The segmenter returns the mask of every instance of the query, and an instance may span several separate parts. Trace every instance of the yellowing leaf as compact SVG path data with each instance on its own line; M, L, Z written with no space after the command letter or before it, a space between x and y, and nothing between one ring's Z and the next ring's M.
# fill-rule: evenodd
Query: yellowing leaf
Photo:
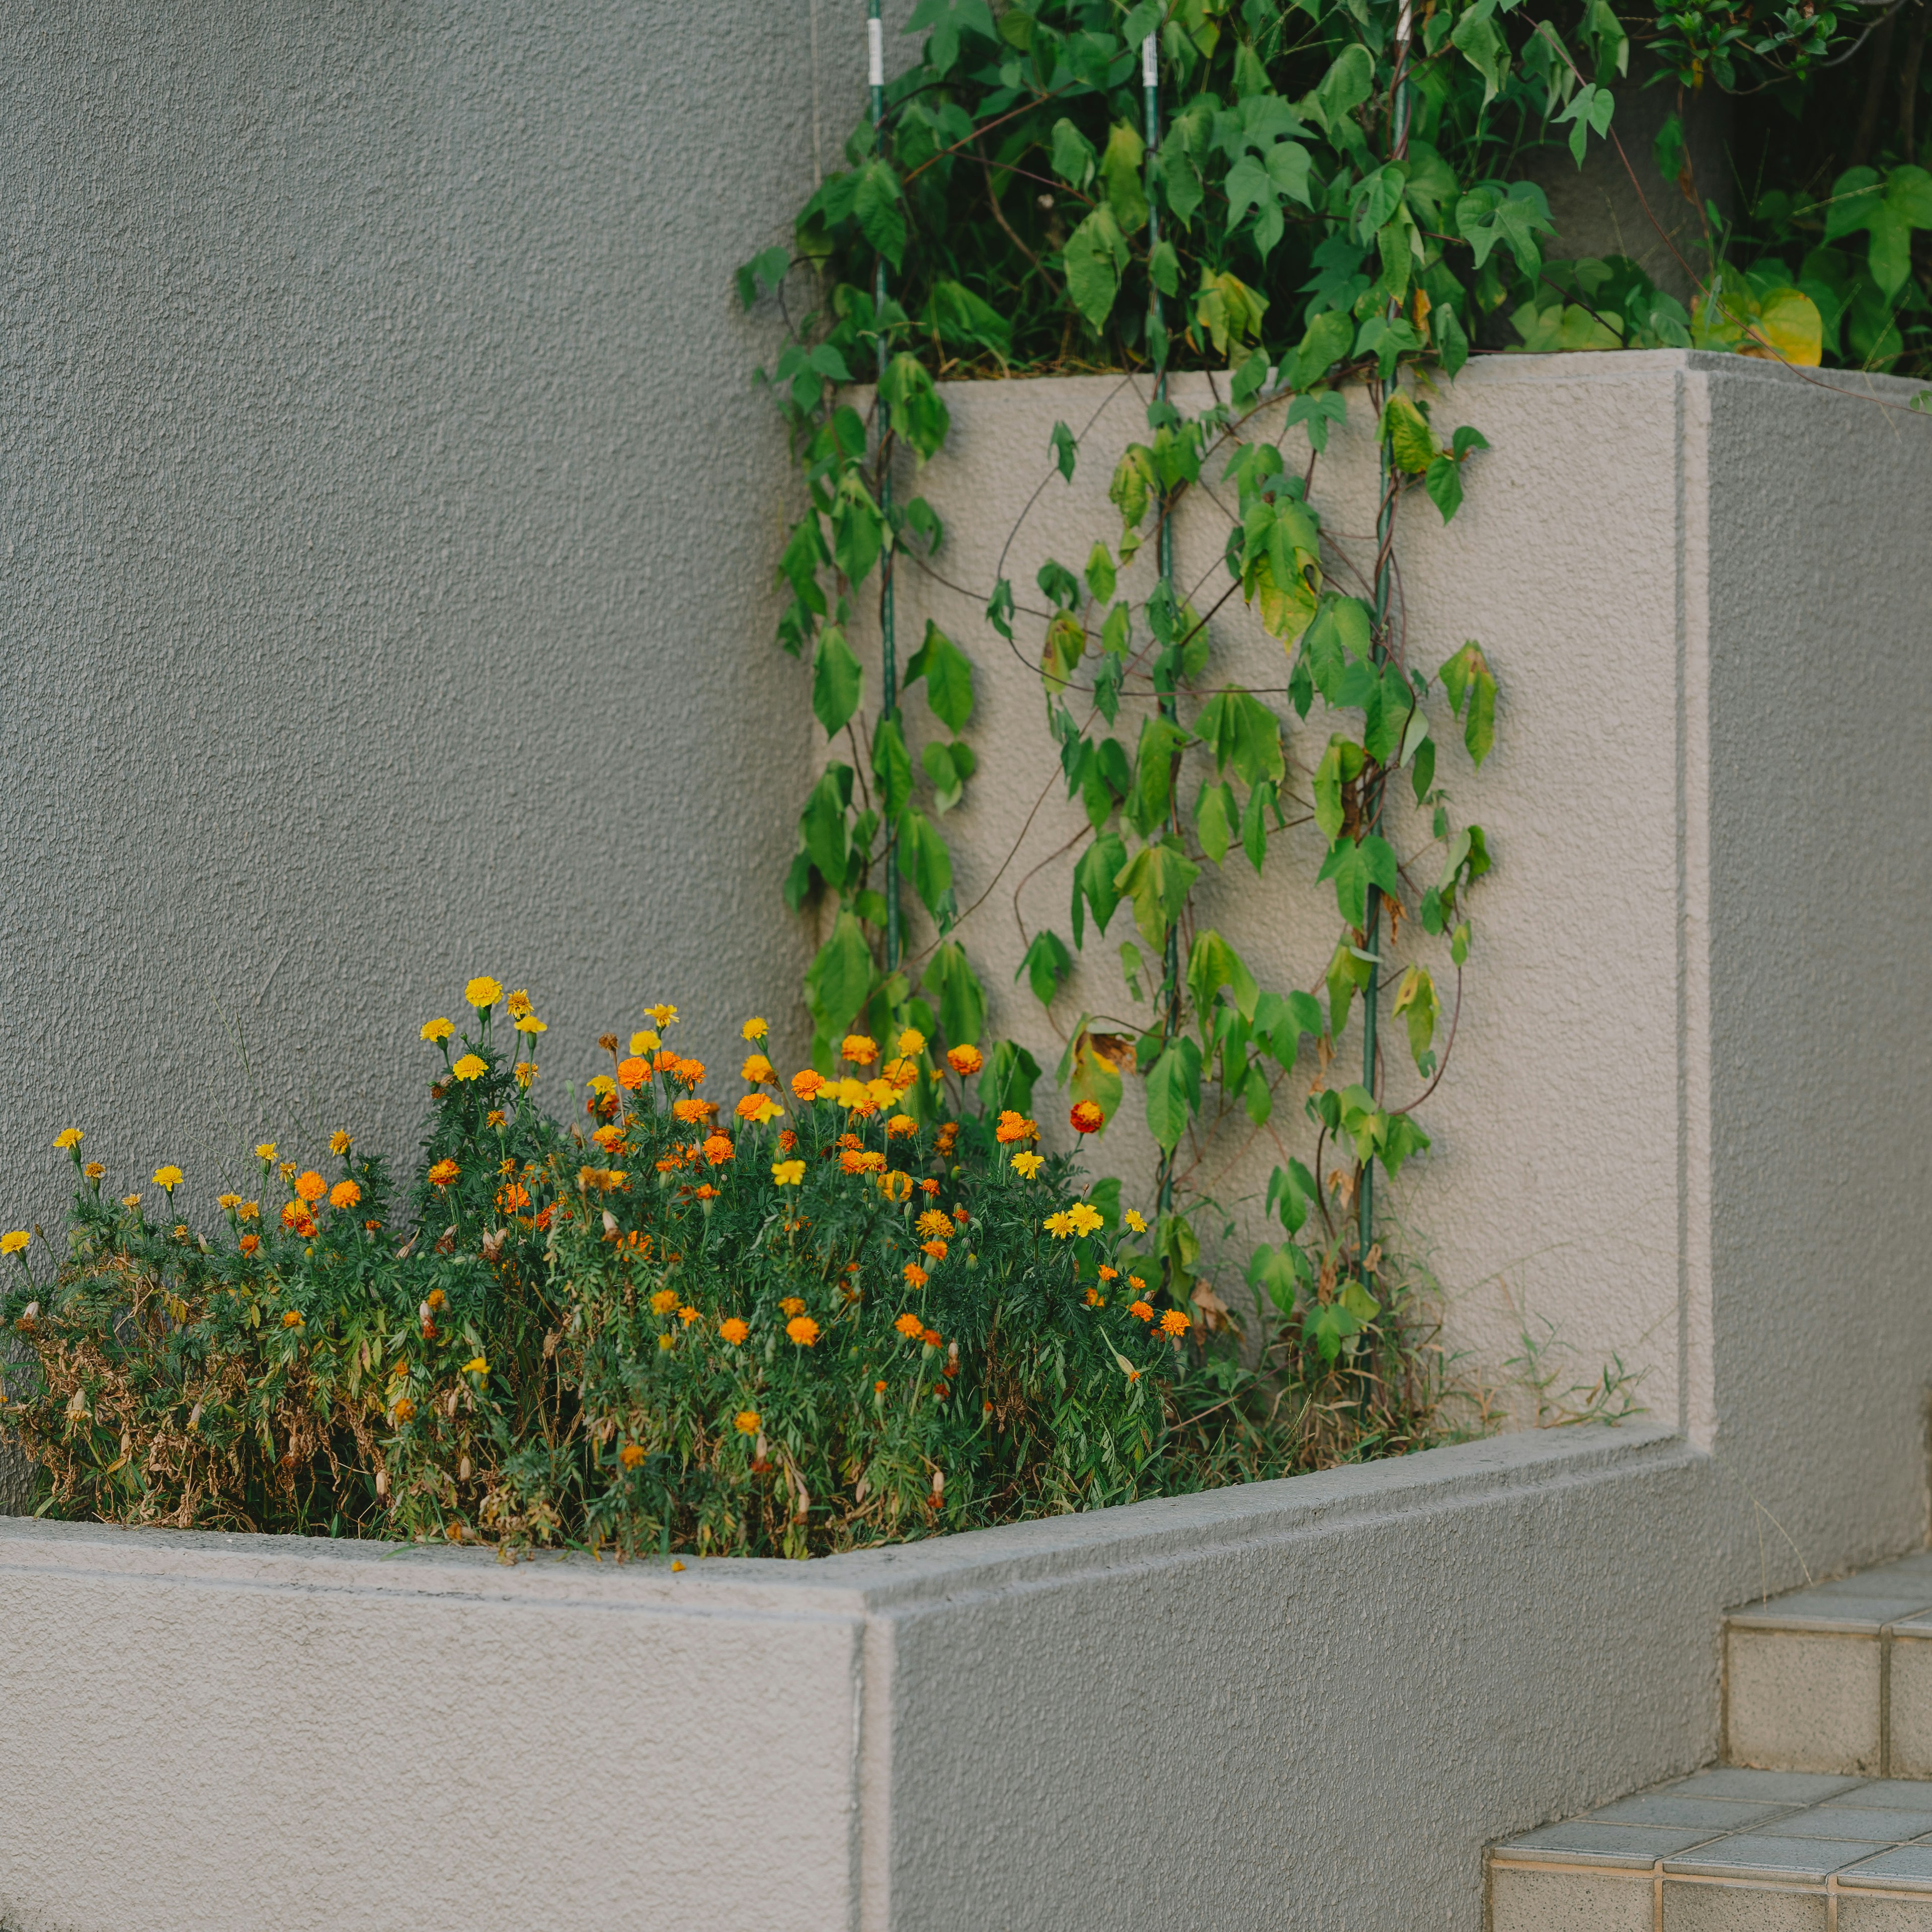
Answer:
M1822 359L1822 323L1820 311L1810 298L1794 287L1776 289L1762 298L1748 325L1748 335L1739 352L1760 359L1779 360L1798 367L1818 367Z

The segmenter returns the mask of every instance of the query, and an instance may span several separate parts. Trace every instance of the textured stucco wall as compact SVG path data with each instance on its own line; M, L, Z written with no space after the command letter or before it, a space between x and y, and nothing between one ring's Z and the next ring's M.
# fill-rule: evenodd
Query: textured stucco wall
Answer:
M1658 1430L1521 1435L1382 1464L812 1563L496 1564L488 1554L0 1523L0 1619L16 1640L0 1675L0 1921L20 1932L332 1932L408 1924L424 1932L766 1926L812 1932L1056 1932L1089 1926L1477 1932L1485 1841L1699 1762L1715 1733L1718 1574L1702 1539L1718 1493L1710 1462Z
M748 378L778 338L775 314L739 314L731 272L775 238L846 130L863 72L859 24L833 48L822 0L711 6L608 0L559 9L248 0L220 6L7 0L0 224L0 1039L13 1094L4 1130L5 1225L58 1216L63 1183L51 1133L78 1123L120 1186L176 1160L200 1212L264 1133L308 1147L338 1126L406 1160L418 1121L417 1025L483 969L536 994L553 1095L647 999L676 1000L714 1040L754 1010L790 1028L803 944L777 898L808 752L796 724L799 674L771 648L769 568L791 488L777 417Z
M1924 1530L1922 1406L1932 1370L1932 1302L1927 1299L1925 885L1932 810L1916 746L1932 724L1925 677L1932 566L1921 527L1932 490L1932 424L1743 358L1663 353L1489 359L1438 398L1437 428L1469 421L1490 439L1452 526L1414 497L1398 532L1410 658L1431 672L1468 637L1480 640L1502 683L1495 754L1472 774L1438 691L1431 700L1456 817L1486 827L1496 867L1470 900L1477 928L1453 1063L1424 1115L1436 1144L1386 1198L1445 1288L1448 1344L1507 1410L1527 1413L1518 1355L1526 1326L1563 1378L1588 1382L1613 1357L1642 1372L1636 1399L1705 1443L1822 1570L1902 1547ZM1076 565L1118 528L1105 488L1145 403L1131 384L1093 380L949 386L953 437L917 482L948 522L943 555L902 578L902 636L932 616L974 656L982 770L952 816L965 942L983 966L998 1031L1024 1038L1050 1068L1082 1010L1145 1022L1123 986L1113 943L1135 934L1125 908L1046 1015L1014 977L1029 932L1067 928L1069 883L1084 816L1064 799L1035 666L1042 622L1024 620L1010 649L980 615L1001 556L1023 606L1046 556ZM1335 940L1333 895L1312 884L1322 845L1309 826L1280 835L1261 881L1236 850L1202 902L1268 985L1316 986ZM1266 1174L1285 1150L1311 1157L1313 1135L1298 1117L1302 1080L1283 1084L1268 1132L1228 1136L1203 1168L1234 1226L1215 1278L1235 1300ZM1372 428L1360 400L1315 472L1333 575L1350 584L1372 559L1375 476ZM1298 796L1326 741L1320 706L1304 724L1285 702L1286 660L1234 598L1221 608L1197 699L1234 676L1266 693L1284 720ZM1204 610L1225 586L1221 508L1195 501L1179 518L1178 574ZM1153 1154L1135 1089L1094 1158L1146 1188ZM1072 484L1052 473L1047 439L1057 418L1086 437ZM1403 1098L1420 1085L1396 1031L1384 1048L1385 1090ZM1420 814L1402 811L1394 840L1405 860L1428 844ZM1123 581L1144 596L1150 549ZM1131 743L1139 713L1129 705L1115 730ZM1280 436L1278 410L1250 432Z

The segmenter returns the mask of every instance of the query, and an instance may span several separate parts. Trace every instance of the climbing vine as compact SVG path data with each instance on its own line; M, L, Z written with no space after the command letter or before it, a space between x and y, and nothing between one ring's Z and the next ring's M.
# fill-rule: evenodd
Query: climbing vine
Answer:
M1250 1283L1330 1360L1374 1346L1380 1251L1374 1187L1429 1144L1418 1114L1452 1051L1489 840L1459 807L1451 760L1480 767L1495 742L1498 683L1480 641L1412 636L1398 587L1396 529L1415 510L1453 520L1487 442L1472 426L1438 433L1436 402L1472 353L1509 348L1726 348L1810 366L1846 352L1896 360L1925 295L1911 267L1915 233L1932 228L1932 178L1911 162L1846 170L1829 194L1755 202L1756 243L1706 202L1694 296L1681 302L1628 260L1550 261L1550 208L1536 173L1550 159L1628 166L1614 117L1633 64L1684 100L1704 84L1802 86L1852 26L1825 8L1668 8L1632 26L1605 0L1540 8L1516 0L918 0L918 57L889 86L796 220L795 238L740 271L740 296L782 308L786 344L763 378L787 420L808 497L780 561L783 647L807 660L828 758L803 811L785 897L824 921L805 988L821 1060L851 1024L979 1042L986 998L964 943L944 824L976 772L971 656L931 622L897 676L890 628L894 573L933 568L945 531L923 496L892 497L895 465L916 475L946 442L950 418L937 377L966 373L1125 371L1140 386L1146 431L1109 458L1118 525L1026 586L985 586L988 630L1038 653L1046 719L1068 795L1085 810L1066 929L1034 933L1022 971L1049 1006L1088 949L1112 946L1136 1012L1126 1023L1082 1015L1056 1074L1085 1128L1113 1117L1135 1081L1160 1156L1159 1218L1148 1237L1167 1295L1213 1321L1223 1306L1198 1276L1209 1150L1228 1131L1270 1132L1282 1152L1266 1196L1281 1236L1253 1252ZM1199 884L1226 865L1267 875L1292 862L1280 832L1312 824L1337 920L1332 957L1316 986L1270 988L1196 907ZM1352 418L1374 427L1382 478L1373 557L1351 558L1323 527L1320 466L1334 430ZM1215 614L1238 596L1287 653L1282 686L1251 688L1218 665ZM1225 583L1184 586L1173 566L1174 518L1190 497L1228 509ZM887 629L886 684L871 705L848 632L874 593ZM990 1055L984 1099L1024 1109L1042 1070L1010 1044ZM1654 158L1696 206L1680 112L1667 117ZM1178 370L1213 371L1216 400L1190 414L1168 392ZM922 949L901 950L890 893L910 893L930 925ZM1067 480L1093 453L1062 423L1042 456ZM1396 1022L1414 1072L1405 1100L1378 1027ZM1426 702L1438 688L1459 742L1439 746ZM1816 244L1795 265L1775 239L1804 231Z

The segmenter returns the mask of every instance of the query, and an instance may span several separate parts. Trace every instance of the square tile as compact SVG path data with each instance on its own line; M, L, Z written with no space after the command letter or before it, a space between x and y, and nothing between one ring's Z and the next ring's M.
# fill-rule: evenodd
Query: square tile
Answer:
M1651 1878L1606 1872L1546 1872L1495 1868L1490 1874L1491 1932L1654 1932L1653 1888Z
M1906 1810L1932 1811L1932 1780L1906 1778L1870 1780L1826 1802L1832 1804L1870 1805Z
M1794 1838L1897 1844L1932 1831L1932 1813L1840 1803L1779 1814L1777 1820L1760 1831Z
M1727 1612L1729 1622L1757 1625L1826 1625L1875 1631L1880 1624L1904 1620L1928 1610L1924 1594L1870 1592L1844 1594L1832 1586L1792 1592L1766 1603L1753 1602Z
M1821 1893L1783 1892L1762 1888L1666 1880L1663 1891L1663 1924L1666 1932L1826 1932L1829 1923L1829 1902Z
M1703 1770L1659 1788L1659 1794L1807 1805L1842 1797L1857 1802L1852 1795L1862 1792L1868 1781L1856 1777L1723 1766Z
M1822 1883L1827 1874L1869 1855L1868 1847L1858 1843L1799 1838L1768 1833L1737 1834L1711 1841L1702 1847L1666 1857L1666 1870L1718 1876L1784 1880L1798 1882Z
M1540 1828L1496 1847L1497 1856L1514 1859L1542 1859L1647 1870L1658 1861L1709 1840L1715 1835L1709 1828L1670 1828L1620 1825L1600 1825L1581 1820Z
M1757 1630L1731 1623L1726 1628L1726 1756L1736 1764L1781 1769L1870 1775L1879 1767L1879 1646L1876 1637L1816 1631Z
M1790 1804L1714 1798L1699 1792L1649 1793L1620 1800L1586 1814L1588 1822L1693 1828L1722 1832L1744 1829L1791 1814Z
M1866 1884L1895 1888L1923 1890L1932 1894L1932 1844L1900 1846L1869 1858L1838 1876L1840 1886Z

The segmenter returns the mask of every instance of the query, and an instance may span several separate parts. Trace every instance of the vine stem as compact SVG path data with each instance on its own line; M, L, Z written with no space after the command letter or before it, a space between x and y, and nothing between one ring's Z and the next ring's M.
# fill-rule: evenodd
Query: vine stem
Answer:
M892 436L890 406L885 392L889 348L883 319L887 298L887 266L882 251L876 258L874 298L877 339L875 404L878 428L878 500L885 523L885 542L881 560L879 610L881 643L881 722L894 718L897 709L897 672L895 628L895 547L892 528ZM901 932L896 826L886 825L884 855L885 964L888 974L896 971L900 962ZM876 134L882 128L885 114L880 0L867 0L868 71L872 122Z

